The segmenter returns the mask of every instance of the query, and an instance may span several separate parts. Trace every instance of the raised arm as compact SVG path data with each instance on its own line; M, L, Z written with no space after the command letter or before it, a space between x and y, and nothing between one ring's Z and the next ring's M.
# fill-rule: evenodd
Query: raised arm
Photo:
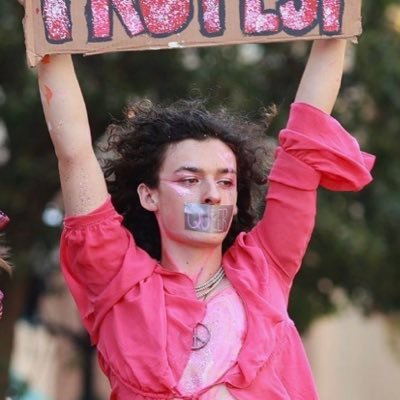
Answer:
M43 108L49 131L58 160L59 171L66 215L73 215L86 214L101 205L107 196L106 184L100 167L93 150L90 130L84 100L74 70L71 55L56 55L45 58L38 67L39 86Z
M346 43L345 39L314 40L305 70L302 77L296 96L295 101L307 103L316 107L330 114L335 103L340 87L342 76Z
M316 190L324 173L320 170L325 168L327 173L343 174L340 165L336 165L336 161L340 162L340 158L335 155L339 153L345 131L329 115L335 102L341 82L345 48L345 40L330 39L314 41L295 99L297 104L292 105L291 112L287 127L280 134L280 145L274 165L269 177L269 185L265 215L252 233L265 252L270 265L275 267L287 277L288 287L300 266L314 227L316 210ZM331 144L336 148L331 155Z

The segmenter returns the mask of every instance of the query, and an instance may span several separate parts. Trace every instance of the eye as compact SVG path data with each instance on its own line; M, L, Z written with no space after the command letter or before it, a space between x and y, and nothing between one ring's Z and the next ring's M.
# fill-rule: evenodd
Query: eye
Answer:
M218 184L221 186L228 188L235 186L235 183L230 179L222 179L218 181Z
M186 177L181 179L180 182L186 186L192 186L198 183L199 181L199 179L195 177Z

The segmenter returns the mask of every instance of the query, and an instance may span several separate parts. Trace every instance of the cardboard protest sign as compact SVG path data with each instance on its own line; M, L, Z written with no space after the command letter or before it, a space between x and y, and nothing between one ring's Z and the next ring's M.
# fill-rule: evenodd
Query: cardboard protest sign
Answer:
M361 34L361 0L280 0L276 1L264 0L25 0L26 13L24 22L28 64L34 66L45 54L64 53L92 54L117 51L170 48L260 42L284 41L303 39L311 39L335 36L342 37L352 37Z

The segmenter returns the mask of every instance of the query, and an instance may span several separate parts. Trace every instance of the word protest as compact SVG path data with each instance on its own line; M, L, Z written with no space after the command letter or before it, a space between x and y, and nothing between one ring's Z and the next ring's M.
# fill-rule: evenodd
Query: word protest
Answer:
M361 0L206 0L26 0L24 24L28 63L32 66L36 65L44 55L58 53L72 53L93 54L117 51L158 49L263 42L283 41L332 37L353 37L361 34Z

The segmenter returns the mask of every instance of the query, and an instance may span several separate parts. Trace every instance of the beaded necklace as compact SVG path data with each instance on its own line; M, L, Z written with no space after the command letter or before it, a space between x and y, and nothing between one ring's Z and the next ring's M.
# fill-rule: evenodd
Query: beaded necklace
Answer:
M200 285L195 287L195 291L197 298L201 299L206 297L222 280L225 276L225 273L223 267L221 266L217 272L208 280L202 284Z

